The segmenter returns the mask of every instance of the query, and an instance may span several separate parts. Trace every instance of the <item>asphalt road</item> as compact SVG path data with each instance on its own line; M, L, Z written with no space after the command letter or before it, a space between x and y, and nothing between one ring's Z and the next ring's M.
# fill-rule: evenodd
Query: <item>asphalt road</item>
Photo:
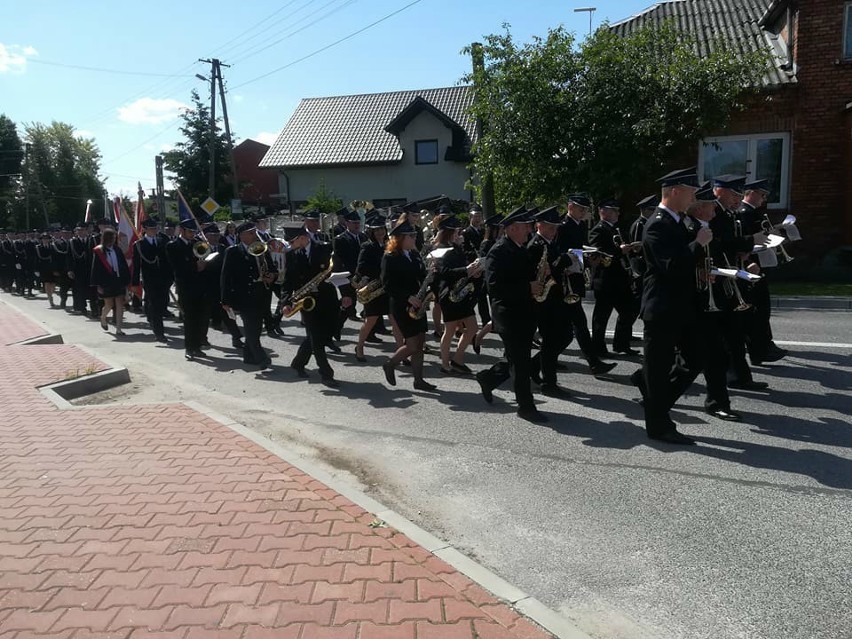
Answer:
M172 347L154 344L140 316L132 315L123 341L103 333L96 323L48 309L45 300L29 301L1 296L95 354L130 368L133 384L88 401L197 400L317 460L563 614L593 636L607 639L678 638L806 639L852 637L852 374L852 313L781 310L773 318L776 341L790 343L791 355L780 364L756 370L756 379L770 381L772 392L734 394L734 408L746 414L746 423L730 424L708 417L701 411L701 385L676 408L674 419L701 444L688 450L650 443L641 426L641 412L627 378L637 364L621 360L609 382L587 376L572 345L563 359L570 369L559 381L574 392L574 401L543 400L540 408L552 417L548 426L535 426L516 419L509 390L500 391L493 407L484 403L473 380L440 378L433 356L426 371L441 388L440 396L411 391L410 378L402 372L396 390L384 386L378 350L368 351L372 362L359 365L352 355L354 330L344 336L345 355L330 357L343 386L337 391L320 385L315 371L308 383L297 379L286 367L301 336L298 323L289 322L285 339L263 341L277 353L275 373L260 376L243 366L228 337L211 331L212 359L204 363L185 363L177 326L171 323ZM494 360L497 340L490 337L481 356L468 359L475 369Z

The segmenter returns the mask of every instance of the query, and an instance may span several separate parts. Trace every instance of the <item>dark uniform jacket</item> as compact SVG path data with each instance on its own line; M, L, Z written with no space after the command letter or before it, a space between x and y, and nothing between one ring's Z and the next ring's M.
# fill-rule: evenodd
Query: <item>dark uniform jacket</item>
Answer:
M66 264L66 270L74 273L74 278L77 283L81 285L89 282L91 259L91 248L87 240L76 236L70 240Z
M608 267L598 263L593 271L592 288L598 294L603 291L616 294L629 288L631 276L624 266L623 253L613 237L618 228L602 220L590 230L589 239L590 245L613 257Z
M563 283L564 273L567 263L560 253L555 240L549 243L539 234L535 233L527 246L530 260L537 271L542 256L545 250L547 251L547 261L551 269L551 276L554 282L547 297L541 307L544 312L551 310L558 310L564 304L563 300L565 295Z
M282 296L286 297L303 286L321 272L327 269L332 258L333 252L332 245L327 243L311 242L309 255L305 250L291 251L286 254L286 265L284 281L282 285ZM323 281L319 286L316 292L311 294L317 304L312 312L302 312L302 318L308 328L322 329L326 333L330 335L337 331L339 303L335 287L327 281Z
M147 237L140 238L134 245L133 252L133 263L132 284L137 287L141 282L146 287L163 287L167 288L171 286L173 279L171 268L166 253L166 243L160 236L156 236L153 243L149 242Z
M166 247L166 252L180 296L198 298L205 297L206 292L202 276L196 265L198 261L193 252L192 247L194 242L186 242L180 237L168 243Z
M695 263L695 267L701 274L701 278L706 277L707 257L710 257L713 268L724 268L724 254L721 243L715 237L705 249L698 246ZM715 278L715 282L712 284L714 304L721 310L731 310L734 306L728 292L732 292L731 286L735 281L720 276ZM702 311L707 311L709 306L709 293L703 288L698 290L696 298L697 310ZM690 234L690 241L694 241L701 226L701 222L688 216L685 222Z
M63 278L67 278L67 266L69 247L69 241L62 239L55 239L52 245L52 258L53 262L52 267L53 271Z
M334 272L343 272L356 273L361 244L367 241L366 235L362 233L356 235L352 234L347 231L339 235L335 238L333 247L334 263Z
M477 227L469 226L462 231L463 248L464 252L467 257L469 262L473 262L478 256L479 248L484 238L485 231L483 226Z
M732 266L736 263L738 253L750 253L754 245L754 237L750 234L738 238L736 228L736 217L734 213L725 209L717 202L714 218L709 223L714 239L722 253L722 263L717 266L725 266L725 255Z
M361 244L356 267L354 273L365 282L375 280L381 277L381 271L382 257L384 253L384 246L373 241L367 241Z
M643 253L647 267L644 282L641 309L641 316L644 321L669 321L675 324L681 324L693 317L696 307L696 286L695 269L696 261L703 253L703 249L693 239L686 225L674 219L668 211L660 206L646 224L643 239Z
M491 299L492 322L497 333L510 333L514 330L525 331L532 330L537 321L535 304L530 291L530 282L535 279L535 266L525 246L519 246L507 237L503 237L490 249L486 262L485 279Z
M100 246L94 248L90 280L90 286L103 288L103 297L114 297L123 294L126 286L130 284L131 278L129 268L122 250L115 245L111 248L115 255L119 267L117 273L112 267L107 256L106 249Z
M567 253L569 249L579 249L588 244L588 226L586 221L576 222L567 215L559 230L557 237L557 243L560 253ZM586 289L585 282L585 275L581 272L569 274L572 289L574 293L584 298Z
M417 294L426 275L426 269L420 254L413 250L407 256L403 253L387 253L383 256L381 270L381 278L386 291L390 298L391 312L399 316L404 315L407 311L409 297Z
M220 264L213 264L212 269L214 273L220 270L219 279L219 291L221 303L240 311L244 311L263 303L265 283L257 281L260 277L260 266L259 259L264 261L268 273L277 273L277 268L268 251L260 258L250 255L243 243L238 243L225 251L223 256L215 258Z

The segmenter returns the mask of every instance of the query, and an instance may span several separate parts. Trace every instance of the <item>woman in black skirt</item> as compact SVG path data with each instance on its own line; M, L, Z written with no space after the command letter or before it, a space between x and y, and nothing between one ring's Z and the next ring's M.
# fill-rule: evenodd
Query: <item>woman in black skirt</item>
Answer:
M41 242L35 245L35 266L34 271L37 273L47 295L51 308L55 307L53 296L59 273L54 271L54 261L53 248L51 244L51 236L46 233L42 233L39 237Z
M361 287L371 283L381 282L382 260L388 235L386 225L386 219L382 216L377 214L366 218L365 223L367 231L367 240L361 244L356 271L356 275L362 282ZM389 299L386 292L364 305L363 312L365 319L359 331L358 340L355 350L356 358L359 362L367 362L364 353L364 346L367 338L372 333L380 318L389 314ZM394 318L391 316L392 330L397 343L397 348L402 347L404 341Z
M382 259L381 274L382 283L388 295L391 317L399 328L405 342L383 366L387 381L391 386L396 386L395 369L405 358L410 358L414 380L414 388L418 390L431 391L436 390L436 386L423 380L423 351L427 326L425 315L416 319L410 317L409 309L419 309L422 305L417 295L427 275L427 270L416 248L416 230L404 214L391 232L391 236Z
M100 319L100 323L103 330L108 331L108 318L110 311L114 309L114 315L116 330L116 336L123 336L122 325L123 313L126 291L131 279L129 269L123 252L116 244L116 232L113 228L109 227L102 232L100 245L94 247L90 282L92 286L96 287L99 296L103 301L103 308Z
M484 261L487 257L489 251L499 239L502 235L503 228L501 224L502 216L498 214L490 217L485 220L485 234L479 249L479 258ZM475 337L472 344L474 352L479 354L481 349L481 341L492 329L492 323L490 320L480 328ZM490 308L490 297L487 302ZM485 290L485 295L488 295L487 290Z
M478 292L482 282L482 270L477 262L469 263L460 242L460 223L455 216L449 216L439 221L436 250L446 249L446 253L441 258L437 278L437 291L443 314L444 328L441 340L441 372L448 375L457 374L471 375L472 371L463 362L465 352L477 333L478 327L474 312L478 299ZM464 329L455 352L451 360L450 355L453 339L460 327ZM454 289L457 285L464 285L465 281L474 287L463 296L457 295Z

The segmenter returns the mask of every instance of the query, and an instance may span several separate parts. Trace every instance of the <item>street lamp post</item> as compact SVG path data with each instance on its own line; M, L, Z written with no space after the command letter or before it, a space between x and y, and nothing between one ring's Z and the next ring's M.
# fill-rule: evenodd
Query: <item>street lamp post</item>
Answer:
M596 10L596 7L583 7L579 8L575 8L573 12L578 13L585 12L589 14L589 36L593 35L592 34L592 27L593 15Z

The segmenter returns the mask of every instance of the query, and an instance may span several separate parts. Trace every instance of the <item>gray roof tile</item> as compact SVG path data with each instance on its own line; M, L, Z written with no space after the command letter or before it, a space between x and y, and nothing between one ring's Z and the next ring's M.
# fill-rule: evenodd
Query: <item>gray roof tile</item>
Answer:
M398 162L402 159L402 152L397 137L384 129L419 96L460 126L466 134L468 147L475 140L476 130L474 120L467 112L473 98L472 87L466 86L445 88L303 99L275 142L260 163L260 167L302 167L370 164Z
M628 19L611 24L610 28L617 34L626 35L648 24L658 24L671 19L677 28L693 35L697 41L697 50L700 55L707 55L713 48L717 38L724 41L735 49L743 53L762 50L774 52L770 34L759 25L761 19L773 3L769 0L672 0L659 3ZM778 60L777 64L768 69L763 81L765 86L779 86L796 82L795 74L781 66L783 61Z

